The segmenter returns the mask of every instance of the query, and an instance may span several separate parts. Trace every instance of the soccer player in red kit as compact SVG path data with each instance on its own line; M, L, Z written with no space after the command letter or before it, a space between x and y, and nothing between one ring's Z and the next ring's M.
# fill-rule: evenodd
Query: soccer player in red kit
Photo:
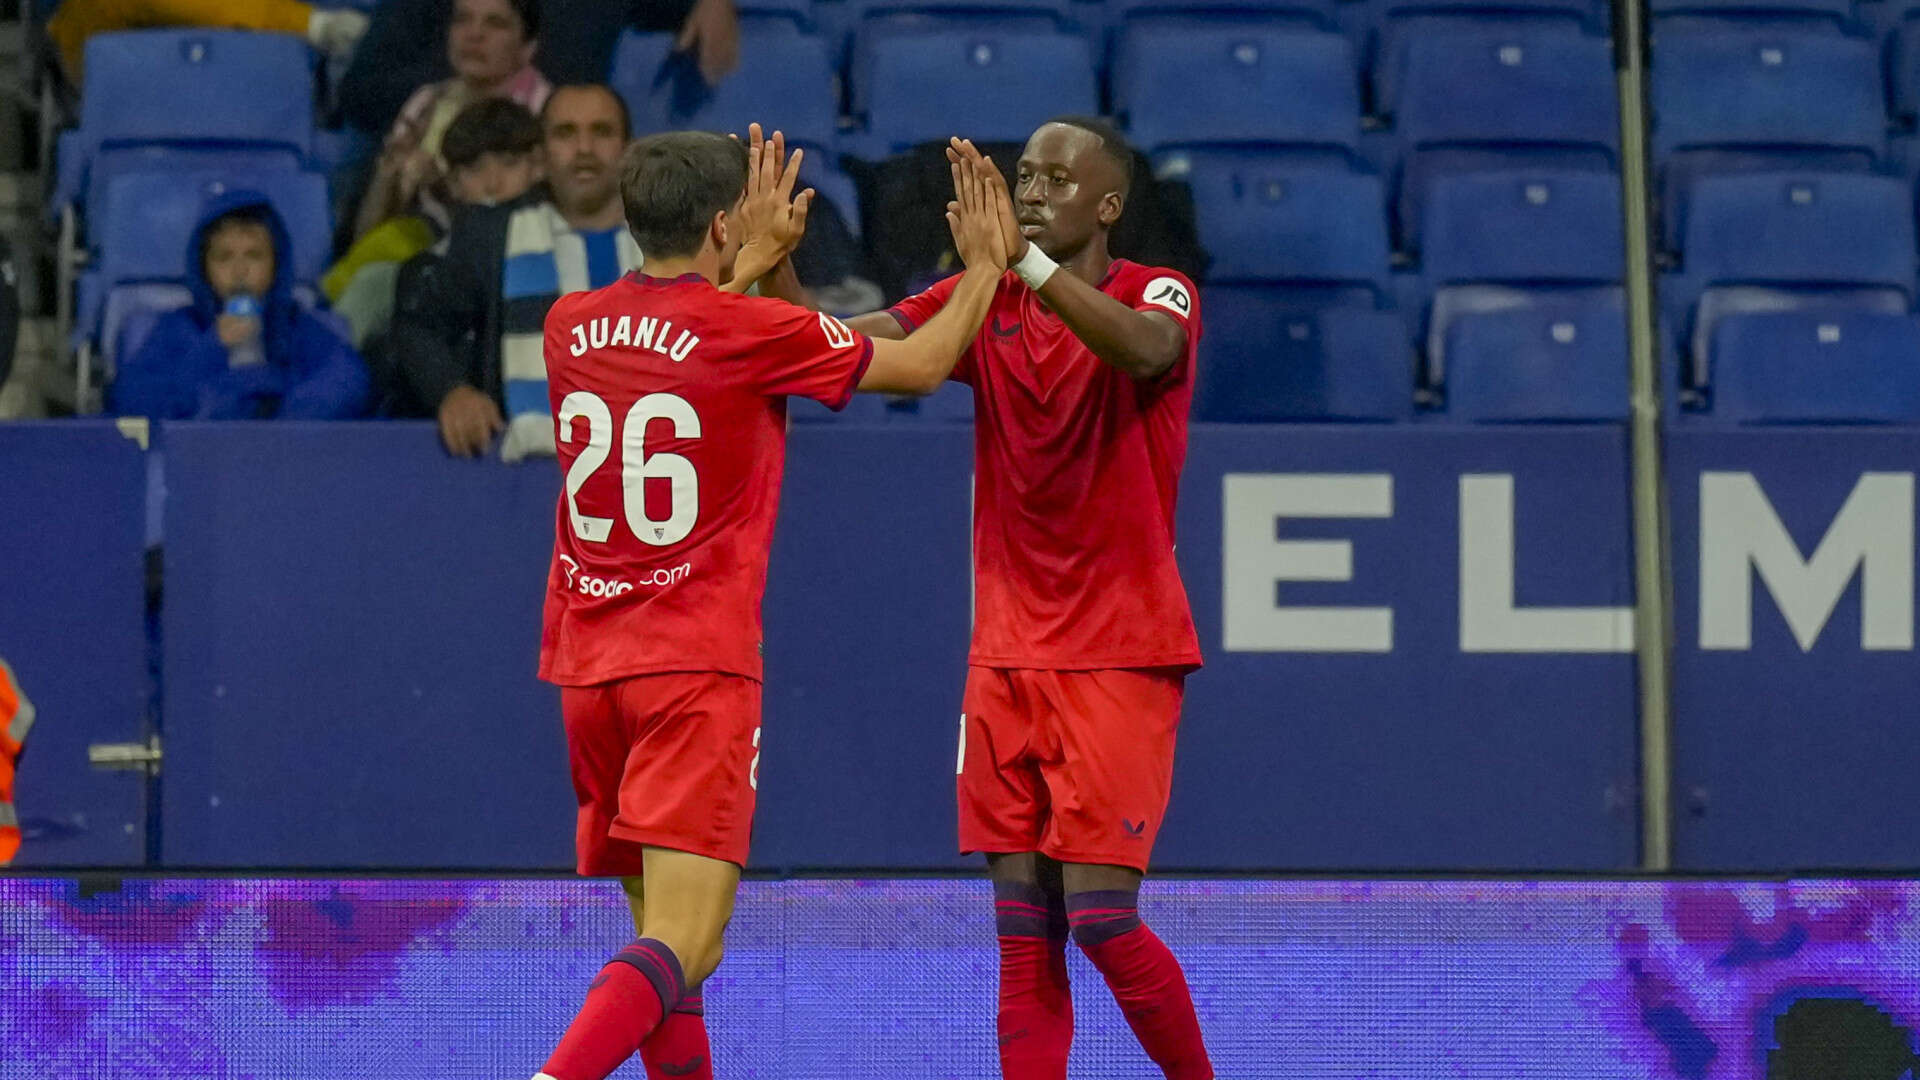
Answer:
M1185 453L1200 317L1194 284L1178 272L1110 257L1107 237L1126 206L1132 157L1119 134L1097 119L1066 118L1041 126L1024 147L1004 231L1014 265L997 290L987 324L952 375L974 389L976 425L975 563L977 610L963 704L958 787L961 849L986 853L995 891L1001 974L997 1027L1005 1080L1065 1080L1073 1013L1064 952L1068 933L1102 973L1145 1051L1173 1080L1209 1080L1213 1075L1184 976L1172 953L1137 917L1137 894L1168 800L1184 677L1202 661L1174 552L1174 506ZM912 334L954 303L962 280L950 278L890 309L853 320L854 327L878 339Z
M644 270L603 289L562 297L545 320L545 357L564 491L559 502L540 665L541 677L560 685L578 807L578 872L624 879L639 936L603 967L582 1008L540 1075L551 1080L602 1080L638 1049L651 1077L712 1078L699 985L716 967L748 843L756 797L761 707L760 608L783 468L787 396L802 395L841 409L855 390L915 394L938 388L978 329L1008 261L998 205L1007 195L954 153L956 198L946 217L966 269L944 310L904 340L874 341L826 315L737 291L765 276L772 287L793 283L786 257L802 231L810 192L792 198L800 154L787 159L779 136L763 144L756 125L751 147L718 134L674 133L642 138L623 157L621 187L626 219L645 256Z

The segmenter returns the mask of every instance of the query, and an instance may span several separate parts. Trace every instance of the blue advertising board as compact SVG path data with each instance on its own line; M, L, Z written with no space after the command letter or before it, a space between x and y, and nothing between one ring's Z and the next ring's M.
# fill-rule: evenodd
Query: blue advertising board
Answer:
M1920 764L1920 664L1914 655L1915 469L1920 466L1920 428L1777 428L1741 430L1682 426L1667 434L1667 467L1672 509L1675 633L1673 693L1677 860L1692 869L1852 867L1920 868L1920 819L1914 795Z
M107 422L0 423L0 657L10 665L38 714L17 774L17 807L25 838L17 863L22 866L141 865L147 855L147 782L139 772L102 772L89 766L89 745L143 743L147 739L149 687L143 555L148 459L140 444Z

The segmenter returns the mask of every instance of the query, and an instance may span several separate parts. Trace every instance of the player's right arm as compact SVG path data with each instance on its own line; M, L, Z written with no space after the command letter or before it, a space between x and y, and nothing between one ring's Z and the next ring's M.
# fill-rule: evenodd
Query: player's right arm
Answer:
M859 317L850 325L874 337L872 361L856 389L873 393L927 395L941 388L982 325L1007 264L1006 245L999 226L1000 201L1006 197L981 175L981 168L993 168L990 160L980 165L949 151L956 196L946 215L958 252L966 267L944 307L910 334L887 312Z

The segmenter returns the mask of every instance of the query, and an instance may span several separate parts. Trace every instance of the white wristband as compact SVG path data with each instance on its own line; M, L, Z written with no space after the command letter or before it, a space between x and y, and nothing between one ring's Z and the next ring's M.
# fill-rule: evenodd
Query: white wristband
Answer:
M1010 267L1022 281L1032 290L1039 290L1058 269L1058 264L1044 253L1036 244L1030 241L1025 254Z

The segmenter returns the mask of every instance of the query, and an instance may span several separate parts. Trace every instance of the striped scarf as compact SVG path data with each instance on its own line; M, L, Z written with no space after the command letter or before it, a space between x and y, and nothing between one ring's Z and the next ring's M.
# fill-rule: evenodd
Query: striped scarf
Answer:
M585 239L574 231L551 203L543 202L516 210L509 221L502 267L501 361L508 430L502 445L502 459L511 463L531 454L553 454L555 437L550 414L543 349L545 316L561 295L603 287L642 264L642 255L630 233L621 228L616 240L618 273L593 273Z

